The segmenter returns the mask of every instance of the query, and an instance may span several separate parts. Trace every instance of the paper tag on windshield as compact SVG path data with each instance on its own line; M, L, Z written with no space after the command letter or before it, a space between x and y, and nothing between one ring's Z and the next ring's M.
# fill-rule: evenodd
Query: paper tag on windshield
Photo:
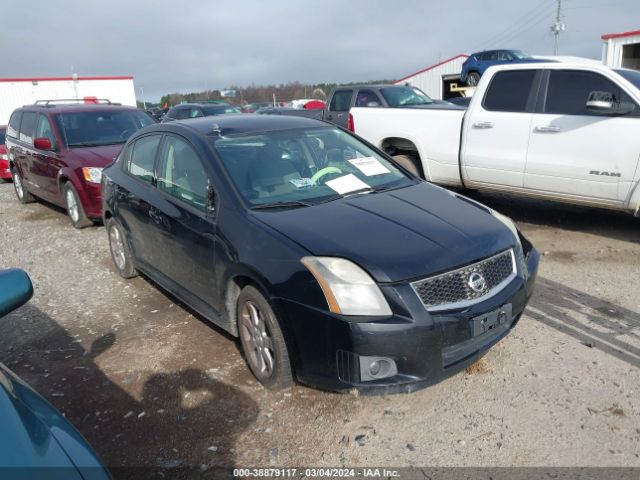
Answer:
M329 187L335 191L339 194L344 194L358 190L370 188L371 187L352 174L348 174L346 175L326 182L325 185Z
M348 161L361 171L364 175L369 176L379 175L381 174L390 173L389 169L373 157L365 157L353 159Z

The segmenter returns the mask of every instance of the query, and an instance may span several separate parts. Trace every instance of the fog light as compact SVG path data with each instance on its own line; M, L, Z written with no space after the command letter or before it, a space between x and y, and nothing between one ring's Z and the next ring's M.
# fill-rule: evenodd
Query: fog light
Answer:
M360 371L361 381L369 381L392 377L398 373L396 364L394 360L386 357L362 356L359 357L360 363Z

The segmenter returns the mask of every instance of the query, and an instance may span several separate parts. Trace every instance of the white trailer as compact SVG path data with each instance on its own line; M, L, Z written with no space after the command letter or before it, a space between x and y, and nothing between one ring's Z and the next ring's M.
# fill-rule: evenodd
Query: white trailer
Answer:
M38 100L65 99L83 99L89 103L95 99L107 99L113 102L125 105L136 106L136 100L133 76L125 76L80 77L75 75L71 77L23 78L0 78L0 125L7 124L10 116L15 108L34 103Z

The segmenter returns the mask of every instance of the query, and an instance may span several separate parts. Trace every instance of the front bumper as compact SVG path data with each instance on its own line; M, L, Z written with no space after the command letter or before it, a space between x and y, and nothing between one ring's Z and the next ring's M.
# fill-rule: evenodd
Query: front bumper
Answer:
M510 331L519 320L532 294L540 255L535 249L531 249L525 258L528 274L520 274L508 285L494 296L466 308L429 314L409 284L382 287L384 294L390 302L394 315L379 321L343 317L283 299L275 300L279 314L285 316L295 374L301 383L328 390L345 392L355 390L362 394L408 393L436 383L458 372L477 360ZM397 374L379 380L361 381L359 358L369 356L392 358L397 366ZM474 336L472 319L509 304L512 310L512 320L499 325L487 332Z
M86 216L93 220L102 220L102 209L101 186L100 184L82 182L82 192L80 192L82 205L84 209Z

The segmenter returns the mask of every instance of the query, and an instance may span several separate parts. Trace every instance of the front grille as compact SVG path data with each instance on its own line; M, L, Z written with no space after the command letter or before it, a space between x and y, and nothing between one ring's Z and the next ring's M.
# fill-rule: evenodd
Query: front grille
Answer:
M509 249L491 257L455 270L414 282L411 285L418 295L425 307L429 310L437 310L448 308L461 307L475 302L496 292L515 276L517 270L513 251ZM469 277L474 272L478 273L485 279L485 287L480 291L475 291L469 284Z

